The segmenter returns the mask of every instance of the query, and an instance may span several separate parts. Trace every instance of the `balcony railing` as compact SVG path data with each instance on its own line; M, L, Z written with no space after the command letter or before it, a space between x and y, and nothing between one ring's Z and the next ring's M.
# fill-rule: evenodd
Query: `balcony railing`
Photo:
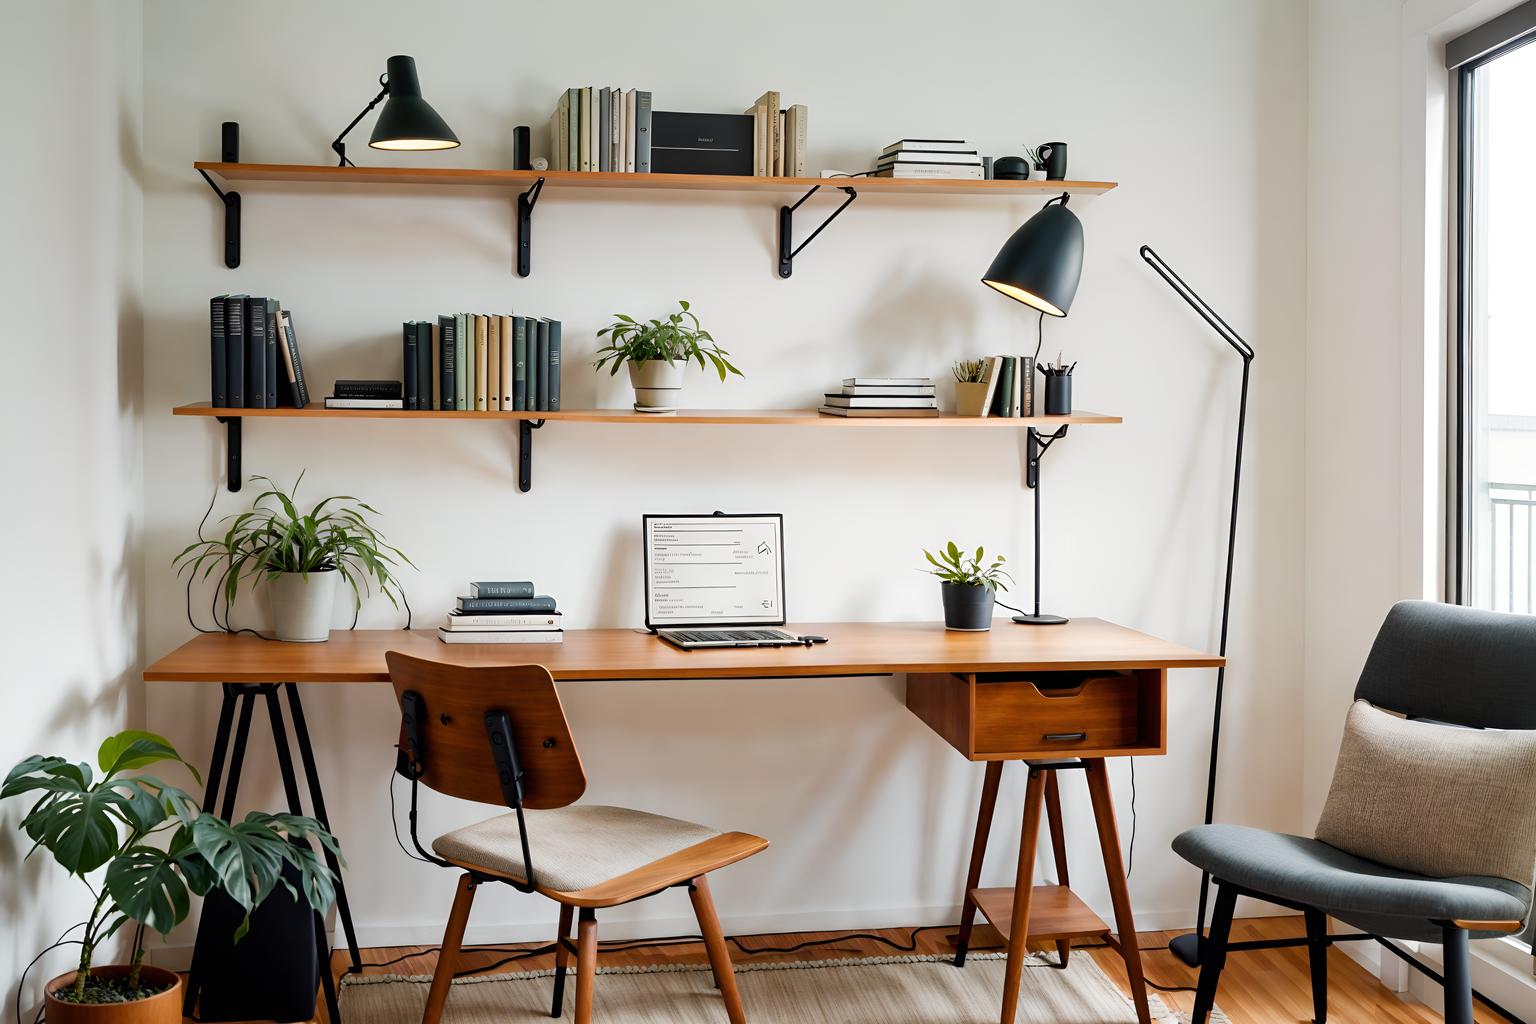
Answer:
M1517 484L1489 482L1488 489L1491 511L1490 537L1493 555L1492 597L1494 610L1530 614L1536 611L1536 555L1536 484Z

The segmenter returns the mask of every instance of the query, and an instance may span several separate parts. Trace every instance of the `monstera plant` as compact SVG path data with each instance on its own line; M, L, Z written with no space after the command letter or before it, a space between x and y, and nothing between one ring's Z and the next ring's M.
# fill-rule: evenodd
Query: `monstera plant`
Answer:
M249 927L249 913L281 884L293 899L302 899L319 912L333 903L335 878L306 840L314 840L340 855L336 840L314 819L298 815L252 812L236 824L204 811L193 795L142 770L158 763L180 767L201 783L199 775L163 737L144 731L126 731L107 738L99 748L95 766L57 756L32 755L13 767L0 788L0 799L27 796L35 799L19 825L33 844L28 856L42 848L89 889L95 901L79 938L79 966L73 978L48 990L49 1005L119 1003L154 997L177 985L175 974L142 965L146 930L167 934L188 916L191 896L220 886L247 913L231 939L237 943ZM132 929L129 964L92 969L98 948L125 926ZM282 876L285 865L295 868L302 893ZM166 999L178 1021L180 1004Z

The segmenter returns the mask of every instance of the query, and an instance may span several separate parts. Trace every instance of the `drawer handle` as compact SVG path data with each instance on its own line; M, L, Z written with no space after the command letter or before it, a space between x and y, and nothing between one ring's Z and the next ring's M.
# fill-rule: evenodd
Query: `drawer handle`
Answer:
M1042 739L1047 742L1073 742L1086 740L1086 732L1074 732L1072 733L1061 733L1045 734Z

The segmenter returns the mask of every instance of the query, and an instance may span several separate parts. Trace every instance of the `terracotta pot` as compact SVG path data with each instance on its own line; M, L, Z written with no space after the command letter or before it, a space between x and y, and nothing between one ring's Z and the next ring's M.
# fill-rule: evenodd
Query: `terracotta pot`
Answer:
M170 988L149 997L127 1002L99 1004L80 1004L56 999L53 993L74 985L76 971L54 978L46 988L46 1013L49 1024L181 1024L183 987L180 977L171 970L145 965L140 968L141 983L153 986L170 984ZM107 965L92 968L92 976L108 979L123 978L131 972L129 965Z

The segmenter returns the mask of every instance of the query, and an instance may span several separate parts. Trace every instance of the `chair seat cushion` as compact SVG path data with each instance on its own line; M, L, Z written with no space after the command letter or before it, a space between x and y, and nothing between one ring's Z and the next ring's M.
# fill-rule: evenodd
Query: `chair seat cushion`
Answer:
M597 805L572 805L564 808L524 811L536 882L540 887L565 892L581 890L618 877L721 834L715 829L677 819L625 808ZM526 881L516 813L507 813L442 835L433 842L433 850L442 858Z
M1390 937L1421 938L1429 921L1466 920L1525 920L1532 896L1526 887L1501 878L1481 876L1431 878L1392 868L1352 855L1314 839L1234 825L1205 825L1188 830L1175 838L1172 849L1185 859L1219 879L1255 892L1316 907L1351 923ZM1384 927L1395 922L1402 926L1391 931Z

